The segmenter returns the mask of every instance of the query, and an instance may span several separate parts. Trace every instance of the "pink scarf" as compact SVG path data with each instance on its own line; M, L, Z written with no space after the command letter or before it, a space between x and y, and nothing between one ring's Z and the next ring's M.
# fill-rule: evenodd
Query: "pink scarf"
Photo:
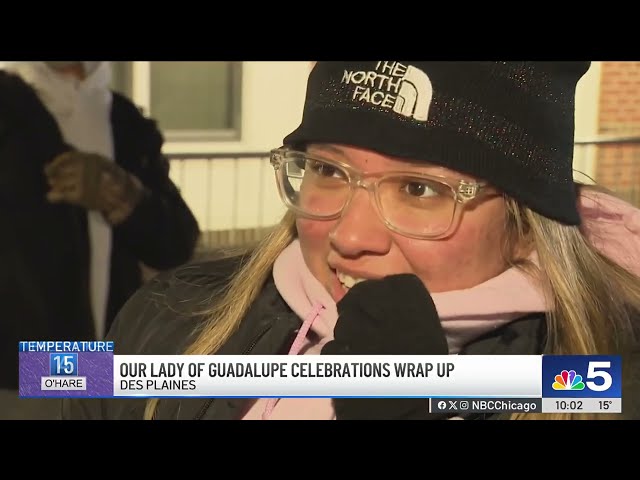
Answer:
M544 312L547 308L541 291L528 276L516 269L509 269L500 275L470 289L431 294L447 337L451 354L457 353L463 345L489 331L532 312ZM338 317L335 302L324 288L308 269L303 259L298 239L296 239L283 251L274 264L273 273L276 286L285 301L301 319L313 317L309 325L310 329L318 335L321 340L331 340ZM310 315L316 308L318 311L317 315Z

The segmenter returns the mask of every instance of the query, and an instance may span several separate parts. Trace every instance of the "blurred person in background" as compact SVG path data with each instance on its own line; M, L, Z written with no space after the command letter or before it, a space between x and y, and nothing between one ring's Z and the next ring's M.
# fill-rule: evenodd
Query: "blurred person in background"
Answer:
M21 340L102 340L118 311L143 282L141 264L158 271L173 268L191 260L199 237L199 225L169 176L169 161L162 153L163 137L155 121L145 117L129 99L110 89L111 67L109 62L9 62L0 73L0 275L0 303L3 313L0 323L0 388L15 391L18 387L18 363L17 342Z
M109 334L119 355L171 354L222 355L465 355L622 354L623 413L609 418L640 418L638 335L640 311L640 213L637 208L596 188L575 183L573 176L575 93L577 83L589 69L589 62L372 62L316 62L309 78L302 122L271 154L280 196L289 210L278 227L257 249L247 255L194 265L155 278L141 289L121 312ZM302 419L333 420L378 419L425 420L447 418L563 419L603 418L607 415L570 413L477 415L466 412L442 416L429 413L428 398L378 399L354 398L208 399L64 399L62 417L70 419Z

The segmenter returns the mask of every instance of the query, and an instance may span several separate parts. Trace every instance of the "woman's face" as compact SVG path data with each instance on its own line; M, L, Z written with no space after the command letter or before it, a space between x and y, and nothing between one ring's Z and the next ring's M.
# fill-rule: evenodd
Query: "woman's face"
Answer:
M370 194L362 188L358 188L348 207L339 219L327 221L298 218L296 224L303 255L310 270L338 302L348 290L342 281L351 282L345 275L357 279L374 279L393 274L412 273L419 277L431 293L470 288L498 275L506 269L502 251L505 233L505 205L502 196L491 196L472 203L473 207L464 209L460 224L453 234L443 239L435 240L413 239L391 231L380 220ZM444 168L426 164L410 163L358 148L333 145L315 145L308 148L309 153L323 158L342 161L361 171L373 174L398 170L474 180L472 178Z

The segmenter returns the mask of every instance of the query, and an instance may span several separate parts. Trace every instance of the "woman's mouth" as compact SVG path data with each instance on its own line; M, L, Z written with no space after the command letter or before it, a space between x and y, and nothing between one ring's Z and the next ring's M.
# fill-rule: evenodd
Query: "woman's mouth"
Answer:
M365 278L355 277L345 273L336 270L336 275L340 283L344 289L348 291L350 289L356 284L366 280Z
M332 275L329 287L329 291L335 302L339 302L349 291L354 286L359 283L368 280L368 278L357 276L340 271L336 269L332 269L334 275Z

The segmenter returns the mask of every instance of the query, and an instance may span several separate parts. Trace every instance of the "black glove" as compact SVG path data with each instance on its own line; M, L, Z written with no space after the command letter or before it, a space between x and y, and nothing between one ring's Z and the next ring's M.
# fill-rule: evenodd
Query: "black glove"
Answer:
M430 295L421 280L413 274L392 275L380 280L368 280L355 285L337 305L339 317L334 332L334 339L324 346L321 353L325 355L448 355L448 346L436 308ZM382 399L356 399L338 398L333 400L337 420L352 419L444 419L447 415L429 414L429 399L386 398Z

